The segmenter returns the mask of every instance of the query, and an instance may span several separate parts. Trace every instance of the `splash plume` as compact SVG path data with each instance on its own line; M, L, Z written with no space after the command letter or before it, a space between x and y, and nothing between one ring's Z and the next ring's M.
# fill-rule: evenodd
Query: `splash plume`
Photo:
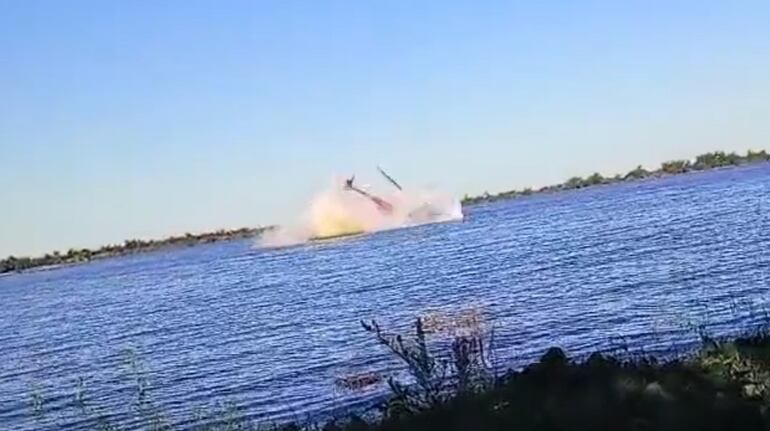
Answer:
M353 179L347 180L348 188L342 186L347 183L341 178L334 178L331 184L312 198L304 211L294 222L265 233L258 242L259 247L279 247L297 244L309 241L424 224L460 220L463 216L460 201L448 195L436 191L404 189L385 173L381 171L395 190L389 194L372 194L356 187L351 187ZM382 211L385 204L387 211Z

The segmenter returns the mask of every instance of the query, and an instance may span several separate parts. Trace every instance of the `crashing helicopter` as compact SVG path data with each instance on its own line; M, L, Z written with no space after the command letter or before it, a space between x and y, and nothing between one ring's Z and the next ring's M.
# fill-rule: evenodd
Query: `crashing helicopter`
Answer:
M415 208L399 208L397 200L392 202L384 199L369 192L354 184L355 178L353 174L350 178L346 179L343 187L345 190L353 192L370 201L376 206L377 210L384 215L389 216L400 210L406 212L409 220L415 222L426 222L442 214L439 208L434 208L430 202L423 202ZM385 172L379 165L377 169L382 176L393 186L400 192L404 192L402 186L392 177Z

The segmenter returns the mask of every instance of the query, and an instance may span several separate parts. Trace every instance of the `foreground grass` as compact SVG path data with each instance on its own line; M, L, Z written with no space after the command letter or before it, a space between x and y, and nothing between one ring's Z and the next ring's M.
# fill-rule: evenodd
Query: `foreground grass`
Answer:
M490 362L487 338L478 332L455 333L442 348L430 343L431 328L418 319L413 336L386 334L373 322L363 326L405 364L411 376L408 382L387 378L393 396L381 406L381 414L366 420L355 416L322 424L297 424L267 425L251 422L233 405L186 421L184 426L173 426L166 415L153 406L146 378L138 374L136 399L126 403L141 420L127 429L109 422L108 417L81 394L78 398L89 429L117 430L126 429L168 430L175 429L220 430L338 430L343 431L432 430L768 430L770 426L770 336L764 334L721 342L705 338L699 352L689 358L660 363L653 359L622 360L596 353L583 361L572 361L558 348L549 349L539 361L520 370L497 376ZM345 380L352 385L377 384L380 380L370 377Z
M374 424L349 424L342 429L381 430L411 430L424 429L447 430L500 430L507 429L530 430L659 430L668 429L729 430L768 429L770 419L766 413L768 376L766 367L770 342L763 338L758 343L760 356L756 359L744 350L744 340L705 352L693 360L659 364L650 360L623 362L597 354L581 364L572 362L558 349L549 350L539 362L520 371L510 373L490 388L479 392L460 394L447 402L412 414L386 417Z

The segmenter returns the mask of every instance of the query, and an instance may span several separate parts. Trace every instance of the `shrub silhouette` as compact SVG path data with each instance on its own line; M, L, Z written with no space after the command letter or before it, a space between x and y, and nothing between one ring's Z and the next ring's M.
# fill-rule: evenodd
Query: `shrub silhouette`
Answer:
M596 353L584 360L574 362L561 349L551 348L535 363L495 379L488 359L490 340L483 331L443 331L448 327L434 319L429 326L421 318L414 322L414 333L408 337L386 333L376 322L362 323L365 329L407 367L411 379L390 378L391 397L379 417L364 419L355 415L323 424L258 424L247 418L236 406L228 405L198 414L174 425L152 400L152 392L146 372L133 354L127 354L128 376L133 383L132 398L123 403L141 420L132 429L153 430L190 429L203 431L238 430L328 430L351 431L439 430L444 431L505 430L765 430L770 429L770 338L762 334L728 342L705 338L702 351L688 359L659 363L650 357L624 361ZM75 405L85 417L88 429L121 430L128 428L110 421L113 416L89 399L82 380L75 394ZM33 414L43 416L47 405L43 391L31 395Z

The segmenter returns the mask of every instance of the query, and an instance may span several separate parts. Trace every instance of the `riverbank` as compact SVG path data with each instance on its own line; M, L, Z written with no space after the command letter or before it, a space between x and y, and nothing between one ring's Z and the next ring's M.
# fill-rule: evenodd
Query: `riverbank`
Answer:
M11 256L0 261L0 274L12 272L19 272L35 268L52 267L82 263L102 259L177 247L186 247L215 242L256 237L272 227L260 227L258 228L244 228L218 231L195 234L188 233L181 236L173 236L159 240L127 240L122 244L108 245L95 249L70 249L65 254L57 251L38 257L18 257Z
M515 372L510 372L491 386L479 390L461 391L444 401L410 411L398 410L377 420L367 422L356 418L341 423L339 429L363 431L408 430L713 430L766 430L770 423L770 337L756 336L725 342L704 339L703 349L691 358L663 363L644 358L626 361L596 353L583 362L572 361L559 349L549 349L537 363Z
M487 193L477 196L465 196L462 200L462 205L467 205L511 199L531 195L579 189L595 186L613 184L651 179L683 174L694 172L766 162L770 161L770 155L765 150L755 151L749 150L744 156L736 153L714 152L702 154L691 160L676 160L664 162L656 169L648 170L640 165L629 173L605 176L597 172L585 178L579 177L574 177L562 183L543 187L539 189L527 188L520 190L513 190L505 191L494 194Z
M456 336L442 353L434 351L425 340L431 329L418 321L414 337L385 336L376 326L365 325L395 357L407 366L412 378L409 385L390 376L386 383L373 375L346 381L351 391L377 384L388 384L392 395L381 405L379 414L364 416L350 414L323 424L304 423L273 425L257 423L235 405L225 405L213 410L198 409L202 414L179 422L153 403L150 379L132 361L134 392L125 386L121 394L137 399L125 399L126 412L109 412L99 407L99 400L90 398L83 387L78 387L72 405L82 417L81 426L97 429L123 429L111 421L118 417L131 417L136 428L164 430L188 429L203 430L334 430L343 431L448 430L700 430L766 430L770 425L770 338L765 332L728 341L704 338L700 350L685 358L662 362L643 357L621 359L597 352L586 359L572 360L559 348L551 348L536 362L522 369L497 375L485 361L484 341L476 335ZM32 394L31 407L41 425L53 420L45 410L46 400L43 394Z

